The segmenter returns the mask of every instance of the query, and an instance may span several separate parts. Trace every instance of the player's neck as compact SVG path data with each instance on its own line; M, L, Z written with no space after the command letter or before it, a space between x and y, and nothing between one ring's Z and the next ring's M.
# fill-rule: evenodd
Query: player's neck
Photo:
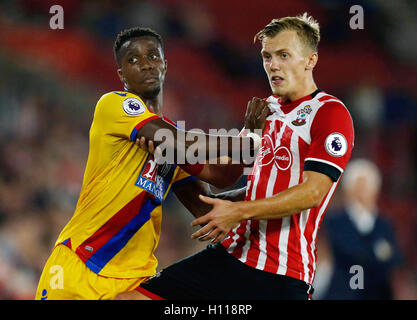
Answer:
M297 100L302 98L312 93L318 89L313 79L311 77L310 79L306 79L305 83L304 83L296 90L292 92L285 95L280 96L281 100L286 103L290 103Z
M158 95L157 97L150 99L143 99L147 107L154 113L160 116L162 116L162 95Z
M155 97L151 98L145 98L143 97L139 94L131 90L125 90L127 89L124 90L132 93L140 97L143 101L147 107L152 112L160 116L162 116L162 88L159 94Z

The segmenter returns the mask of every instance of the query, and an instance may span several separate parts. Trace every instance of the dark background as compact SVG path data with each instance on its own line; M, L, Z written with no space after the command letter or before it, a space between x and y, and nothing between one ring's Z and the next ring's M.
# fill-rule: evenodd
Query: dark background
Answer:
M253 44L253 36L274 18L308 12L320 22L322 38L319 48L319 61L314 74L319 87L343 100L354 118L356 138L352 158L363 157L375 162L384 176L379 207L394 226L405 260L393 279L395 299L417 299L417 257L415 248L417 239L416 160L417 86L416 3L412 1L272 0L251 0L201 1L167 0L141 1L20 0L0 2L0 299L32 299L44 264L60 231L72 215L78 198L88 153L88 134L95 105L101 95L109 91L123 89L117 76L112 47L116 35L121 29L139 25L153 28L163 36L168 67L167 79L164 88L164 110L169 119L186 121L186 129L242 128L247 101L254 96L265 97L271 94L262 65L259 43ZM162 235L156 254L160 262L159 269L206 246L191 239L190 214L171 195L165 205ZM56 3L64 7L64 30L53 30L49 27L50 7ZM364 9L364 30L351 30L349 8L357 3ZM338 191L330 207L338 207L342 201Z

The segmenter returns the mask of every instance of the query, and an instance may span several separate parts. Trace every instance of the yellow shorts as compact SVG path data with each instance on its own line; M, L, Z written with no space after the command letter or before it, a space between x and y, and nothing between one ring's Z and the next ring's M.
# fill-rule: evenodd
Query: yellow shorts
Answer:
M87 300L114 299L117 294L134 290L145 278L112 278L101 276L91 271L73 251L64 245L57 245L54 249L43 270L38 286L35 299L38 300Z

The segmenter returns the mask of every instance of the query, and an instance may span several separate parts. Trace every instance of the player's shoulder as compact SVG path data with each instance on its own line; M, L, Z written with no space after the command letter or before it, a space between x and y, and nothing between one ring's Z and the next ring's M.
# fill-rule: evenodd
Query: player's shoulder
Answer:
M127 99L128 99L132 98L140 101L143 103L142 99L138 96L129 92L123 91L112 91L105 93L99 98L98 103L109 102L119 101L121 102Z
M100 97L97 103L97 109L103 109L115 111L123 111L127 114L133 116L141 114L145 112L147 108L145 104L142 99L138 96L129 92L123 91L112 91L104 94ZM118 105L121 108L117 108Z
M323 91L322 91L314 98L318 103L320 110L321 108L328 109L333 109L339 111L344 111L348 112L348 110L346 106L342 101L342 100L333 95L327 93Z
M341 118L352 119L349 111L345 104L342 101L342 100L333 95L329 94L325 92L320 92L314 99L318 102L317 107L320 118L325 117L323 118L336 117Z

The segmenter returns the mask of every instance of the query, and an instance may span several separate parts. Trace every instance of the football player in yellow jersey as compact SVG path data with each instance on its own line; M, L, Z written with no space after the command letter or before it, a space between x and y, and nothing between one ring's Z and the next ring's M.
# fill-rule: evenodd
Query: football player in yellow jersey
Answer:
M113 299L117 294L133 290L144 280L156 273L157 260L153 254L159 240L162 214L161 204L170 190L196 179L184 171L181 167L202 180L221 188L233 184L242 172L242 164L223 166L213 164L191 165L157 164L152 154L141 149L135 142L138 136L153 140L156 131L160 129L170 130L175 138L172 148L177 151L177 138L180 131L174 124L162 116L162 92L167 66L164 56L162 38L151 29L134 28L120 32L115 42L114 51L118 67L118 75L124 86L124 91L113 91L102 96L96 106L89 136L89 154L79 198L74 214L59 236L41 275L35 299ZM182 187L178 187L177 197L189 208L196 205L196 200L187 202L187 196ZM243 144L244 137L228 137L228 147L237 139ZM194 194L202 192L206 185L197 183L198 188ZM208 207L201 214L209 211L210 207L201 201L201 207ZM253 140L249 144L253 149Z

